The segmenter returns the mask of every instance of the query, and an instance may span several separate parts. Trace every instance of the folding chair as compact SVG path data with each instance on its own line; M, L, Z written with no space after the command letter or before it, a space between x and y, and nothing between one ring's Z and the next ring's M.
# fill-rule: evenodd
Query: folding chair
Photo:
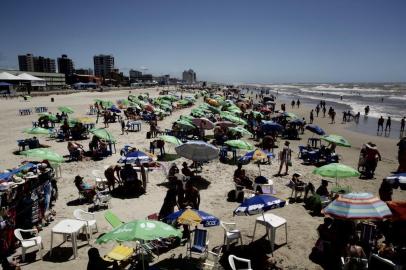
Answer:
M196 228L193 233L194 237L193 238L193 243L188 242L188 246L187 249L190 254L191 258L193 253L194 254L204 255L205 258L207 258L208 250L208 246L209 242L208 237L208 232L207 230L199 229Z

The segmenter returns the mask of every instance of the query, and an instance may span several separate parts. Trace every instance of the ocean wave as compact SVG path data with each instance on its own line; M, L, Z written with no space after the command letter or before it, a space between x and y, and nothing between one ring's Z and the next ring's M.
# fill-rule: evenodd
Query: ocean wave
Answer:
M403 101L406 100L406 95L401 96L397 95L395 95L388 98L394 100L399 100Z

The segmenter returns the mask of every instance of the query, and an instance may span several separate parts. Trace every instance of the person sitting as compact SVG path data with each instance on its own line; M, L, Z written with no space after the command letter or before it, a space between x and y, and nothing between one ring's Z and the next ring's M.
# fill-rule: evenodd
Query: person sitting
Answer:
M28 144L29 149L33 149L41 147L40 146L40 144L38 138L34 136L33 138L29 139Z
M317 188L316 193L317 194L322 197L328 197L330 194L327 188L328 184L328 181L326 180L322 180L321 183L321 185Z
M63 135L63 140L68 140L70 136L70 129L67 119L65 119L63 125L62 124L61 128Z
M168 180L169 182L173 182L177 179L175 175L178 174L179 174L179 170L176 164L174 163L172 163L171 167L169 169L168 176Z
M87 200L92 201L94 196L96 195L96 189L94 185L91 185L83 181L84 178L79 175L77 175L74 180L75 185L79 191Z
M100 141L99 137L98 137L94 135L89 143L89 148L90 152L94 153L93 152L98 148L98 145Z
M345 255L346 263L348 268L346 269L366 269L361 259L365 259L366 257L365 253L362 247L358 245L357 244L358 240L358 236L352 235L345 249Z
M237 168L234 173L234 182L238 185L243 186L248 189L253 189L253 184L251 180L247 177L244 169L242 169L242 165L243 164L239 163Z
M139 181L137 173L131 164L125 164L123 169L120 172L120 176L123 182L126 191L129 192L132 190L136 192L141 192L142 186L141 181Z
M185 175L187 177L193 177L195 176L194 172L191 171L186 162L183 162L181 171L183 175Z
M76 159L80 161L83 159L84 152L83 147L82 145L76 142L70 142L69 140L67 147L68 150L71 156Z
M120 269L116 261L109 261L105 260L100 256L99 252L100 251L96 248L93 247L88 250L88 256L89 258L87 266L87 270L95 270ZM112 268L109 267L112 266Z

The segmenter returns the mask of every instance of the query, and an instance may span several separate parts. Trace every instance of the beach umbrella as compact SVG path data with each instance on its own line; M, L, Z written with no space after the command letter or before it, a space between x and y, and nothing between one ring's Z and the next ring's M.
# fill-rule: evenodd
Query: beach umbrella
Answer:
M162 110L168 111L172 111L173 109L171 105L161 104L160 107Z
M103 128L95 128L90 130L90 133L94 134L95 136L103 140L110 142L115 142L116 140L112 134L105 129Z
M132 151L123 157L121 157L118 161L118 163L138 163L142 164L144 163L148 163L154 160L154 156L151 154L150 154L140 151L136 150L138 151Z
M214 146L203 141L190 141L188 142L176 147L175 150L178 155L193 161L201 161L199 162L209 161L215 159L217 159L219 154L219 149Z
M234 123L229 121L220 121L215 123L216 126L225 127L234 127L238 126Z
M351 144L343 137L339 135L331 134L329 135L325 135L321 137L321 139L326 141L330 143L333 143L339 146L350 147L351 147Z
M215 114L219 114L221 112L219 108L215 107L205 103L206 107L207 110L210 111Z
M314 133L318 135L324 135L326 134L324 130L320 127L318 125L312 124L307 124L305 128L313 133Z
M402 221L406 221L406 201L387 201L386 203L390 209L392 213L392 215L391 219L395 221L401 220Z
M194 124L189 122L189 121L181 119L178 120L174 123L179 126L180 129L185 130L191 130L196 128Z
M262 131L266 133L271 132L280 132L284 130L283 126L278 123L270 121L262 121L262 123L260 127Z
M256 119L259 115L261 118L264 118L264 116L261 112L255 111L251 111L251 112Z
M26 150L19 153L27 157L39 159L43 160L47 160L51 162L60 163L64 162L64 158L60 155L52 150L48 148L37 148L28 150Z
M119 109L114 105L113 105L106 110L108 110L112 112L119 113L121 113L121 110Z
M214 99L208 99L207 102L208 104L215 107L219 107L220 106L220 102Z
M352 177L359 177L360 173L356 170L346 165L338 163L333 163L320 167L313 170L313 174L316 174L324 177L335 178L336 180L336 186L337 184L337 179L341 178L340 179Z
M386 203L381 200L370 193L349 193L347 194L341 195L336 199L332 201L329 205L322 210L323 213L334 218L348 219L355 220L366 220L364 219L373 220L383 220L381 219L389 218L392 214L389 208Z
M280 199L273 196L267 195L257 195L247 199L237 207L234 211L234 215L240 215L238 216L247 215L253 215L263 213L269 210L277 208L281 208L285 206L286 202L286 201Z
M23 132L29 134L42 135L46 135L50 134L50 130L48 129L43 128L39 127L35 127L33 128L29 128L24 130Z
M150 104L145 104L144 107L145 110L150 112L154 112L155 109L154 106L153 106Z
M238 127L231 127L230 126L229 131L234 134L237 133L239 133L243 135L245 134L246 135L253 136L253 134L249 131L246 129L242 127L236 126Z
M182 106L186 106L192 103L193 102L187 99L181 99L183 100L179 100L177 103Z
M304 124L304 120L297 118L294 119L289 121L290 124L295 125L302 125Z
M214 128L214 123L209 120L210 119L204 118L196 118L192 120L193 124L194 124L201 129L204 129L209 130Z
M397 188L400 186L402 190L405 189L406 185L406 173L397 173L390 176L385 177L385 181L389 182L392 186L393 188Z
M225 144L233 148L240 149L250 150L254 149L254 146L249 143L242 140L227 140L229 141L225 141Z
M60 106L59 108L58 106L58 110L67 114L71 114L74 113L74 110L71 108L67 106Z
M202 223L204 227L210 227L217 226L220 224L220 220L216 217L203 211L194 209L183 209L178 211L171 214L164 218L165 222L170 223L168 224L173 224L177 222L181 224L192 226L196 226Z
M244 162L254 160L252 161L257 161L257 164L259 169L259 173L261 176L260 161L267 159L273 158L274 157L273 153L260 149L256 149L256 150L248 152L243 156L240 159L239 157L239 162Z
M53 114L39 113L41 114L37 114L40 116L39 119L43 118L47 118L49 121L53 121L54 122L58 121L58 118Z
M168 143L174 144L174 145L178 146L184 143L179 139L174 136L168 135L161 135L163 136L159 136L159 140L160 139Z
M79 117L75 119L77 120L76 121L83 124L90 124L95 123L95 120L93 118L87 117Z
M297 115L291 112L283 112L279 115L282 116L293 119L298 118L299 118Z
M181 120L185 120L191 123L194 123L191 121L195 118L193 116L189 115L181 115L180 118Z
M148 241L155 240L159 238L180 237L182 236L182 232L167 224L159 221L147 220L135 220L121 225L106 233L97 239L95 243L105 243L111 241L116 241L120 242L129 241L137 241L135 240Z
M238 125L247 125L247 123L244 119L237 117L233 115L227 115L227 114L220 117L226 120L230 121Z
M205 112L197 108L191 110L191 114L195 117L204 117L206 115Z

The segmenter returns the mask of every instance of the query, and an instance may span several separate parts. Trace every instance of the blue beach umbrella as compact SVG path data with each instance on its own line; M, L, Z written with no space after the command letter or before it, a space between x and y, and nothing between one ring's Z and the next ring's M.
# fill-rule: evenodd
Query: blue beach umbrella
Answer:
M238 216L247 215L253 215L263 213L269 210L277 208L281 208L285 206L286 202L286 201L280 199L273 196L267 195L257 195L247 199L237 207L234 211L234 215L240 215Z
M220 224L220 220L216 217L203 211L194 209L183 209L169 215L165 218L164 219L166 223L172 224L179 220L187 220L192 218L193 219L195 215L204 227L210 227L217 226Z
M280 132L284 130L283 126L275 122L269 121L263 121L261 126L261 130L266 133L271 132Z
M117 113L121 113L121 110L119 109L114 105L113 105L109 108L108 109L109 111Z
M395 174L394 174L385 178L385 182L386 181L392 185L395 189L399 187L399 185L401 189L404 190L406 189L406 173L397 173Z
M141 151L131 151L125 156L120 158L118 162L119 163L147 163L153 161L153 158L149 155Z
M305 127L305 128L313 133L317 134L318 135L326 135L325 131L320 127L318 125L312 124L310 124Z

